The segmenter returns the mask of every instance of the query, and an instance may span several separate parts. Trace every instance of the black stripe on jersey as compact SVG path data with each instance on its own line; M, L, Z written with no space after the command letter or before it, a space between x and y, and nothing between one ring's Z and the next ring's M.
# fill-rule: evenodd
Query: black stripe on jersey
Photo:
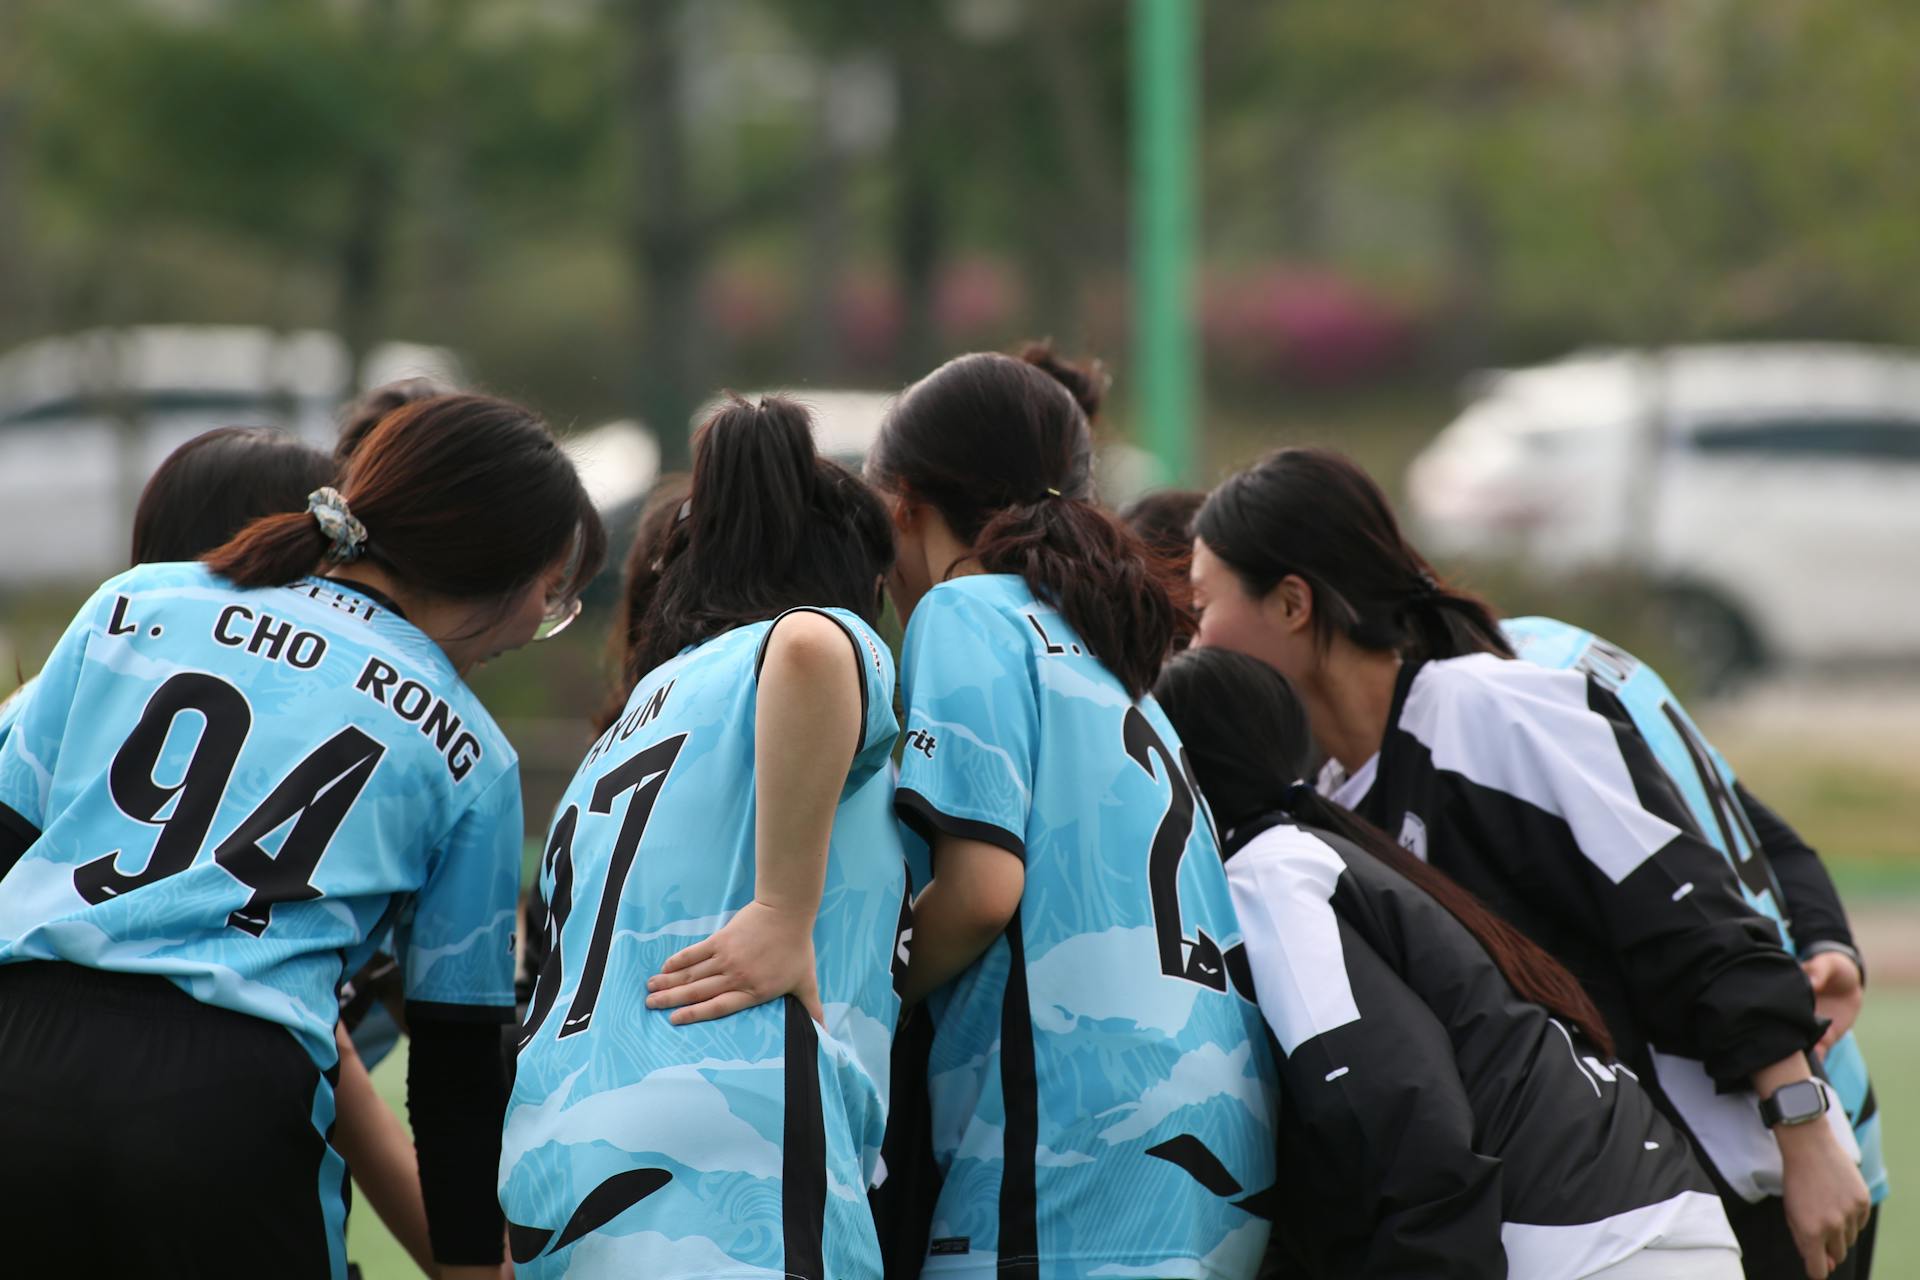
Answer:
M782 1212L786 1275L795 1280L825 1280L823 1233L827 1190L826 1149L819 1079L817 1031L809 1013L794 996L785 997L784 1113L782 1189Z
M866 658L861 639L844 621L818 608L803 606L785 611L775 618L760 642L754 661L754 672L757 680L773 635L781 620L795 613L814 613L827 619L842 631L852 646L855 664L856 684L860 691L860 718L854 753L857 757L866 745L870 695L866 672Z
M0 879L4 877L25 853L38 839L41 833L28 819L4 803L0 803Z
M1000 1192L997 1260L999 1280L1039 1280L1037 1225L1036 1151L1038 1143L1035 1056L1020 912L1017 908L1005 931L1010 950L1009 967L1002 1013L1001 1050L1001 1080L1004 1114L1002 1180Z
M455 1022L505 1024L515 1022L517 1015L515 1007L511 1004L498 1006L448 1003L407 999L405 1003L405 1011L410 1022L418 1016Z
M988 843L1006 850L1025 861L1024 838L994 824L948 814L935 807L931 801L915 790L903 787L895 790L895 814L932 848L936 833Z

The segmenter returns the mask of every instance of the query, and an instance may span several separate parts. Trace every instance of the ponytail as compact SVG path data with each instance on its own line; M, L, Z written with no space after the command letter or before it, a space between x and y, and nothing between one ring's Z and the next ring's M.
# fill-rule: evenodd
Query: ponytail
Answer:
M313 571L326 554L330 540L310 513L302 511L264 516L249 523L229 541L206 554L205 561L211 570L238 586L251 588L288 584Z
M1364 650L1398 653L1409 660L1445 659L1482 651L1513 657L1492 609L1478 597L1446 584L1404 536L1386 496L1362 469L1341 454L1318 448L1280 449L1219 485L1195 518L1195 534L1238 576L1251 595L1261 598L1287 577L1300 577L1313 592L1313 627L1322 646L1338 634Z
M1376 826L1325 799L1304 783L1288 783L1306 772L1310 740L1305 712L1287 680L1260 660L1228 650L1210 647L1186 650L1166 665L1153 691L1174 727L1209 806L1222 828L1244 826L1275 812L1342 838L1378 860L1445 908L1478 942L1517 993L1578 1027L1610 1057L1615 1050L1605 1021L1576 978L1556 960L1455 881L1402 848Z
M843 468L815 453L810 414L795 400L772 395L753 402L731 395L695 433L693 467L683 499L652 502L628 555L623 627L616 634L618 679L613 717L642 676L688 647L736 627L772 618L795 606L834 606L876 623L880 606L878 586L893 561L891 529L880 499Z
M1034 595L1059 610L1092 652L1136 700L1147 692L1163 660L1183 635L1182 616L1144 544L1113 517L1089 502L1061 497L1004 509L993 516L974 539L974 554L986 571L1020 575Z
M934 506L987 572L1018 574L1037 597L1058 610L1133 698L1142 697L1184 628L1162 564L1125 525L1093 503L1091 419L1108 385L1102 368L1065 362L1046 344L1027 344L1019 357L979 352L950 361L912 386L890 412L869 455L868 474L877 484Z

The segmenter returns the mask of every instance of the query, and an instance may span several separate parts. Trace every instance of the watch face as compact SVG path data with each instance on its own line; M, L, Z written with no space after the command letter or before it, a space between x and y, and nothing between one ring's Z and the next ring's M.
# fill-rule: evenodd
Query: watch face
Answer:
M1826 1099L1818 1084L1811 1080L1796 1082L1783 1086L1774 1093L1771 1100L1778 1109L1779 1123L1790 1125L1809 1121L1823 1114L1826 1108Z

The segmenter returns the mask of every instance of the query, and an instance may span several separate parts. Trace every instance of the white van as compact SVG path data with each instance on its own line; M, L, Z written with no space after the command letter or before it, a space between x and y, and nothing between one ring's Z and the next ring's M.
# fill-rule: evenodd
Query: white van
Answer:
M1920 357L1899 350L1826 344L1747 344L1577 355L1549 365L1480 375L1470 404L1414 462L1408 476L1411 514L1423 546L1434 555L1509 558L1544 573L1623 566L1647 574L1673 602L1678 639L1710 679L1767 662L1920 659Z

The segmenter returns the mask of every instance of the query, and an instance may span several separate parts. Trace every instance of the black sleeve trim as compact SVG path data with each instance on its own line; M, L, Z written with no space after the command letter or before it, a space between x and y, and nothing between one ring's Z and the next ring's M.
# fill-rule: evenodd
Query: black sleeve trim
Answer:
M861 639L843 620L820 608L809 606L799 606L777 615L763 637L755 656L754 673L757 681L775 631L782 619L797 613L815 613L835 624L848 639L852 647L855 666L856 684L860 692L860 726L855 751L856 757L866 748L870 697Z
M410 1027L418 1019L423 1018L463 1024L501 1025L515 1021L516 1011L513 1005L474 1005L445 1003L407 999L405 1003L405 1010Z
M4 877L35 842L40 838L41 832L33 823L4 803L0 803L0 879Z
M1803 951L1810 942L1832 942L1857 947L1839 893L1818 853L1781 817L1736 780L1734 787L1735 800L1744 814L1785 899L1780 906L1789 919L1792 936Z
M895 802L896 815L932 847L936 833L988 843L1004 849L1025 861L1025 851L1023 838L994 824L947 814L938 809L923 795L911 788L896 789Z
M495 1266L502 1260L505 1224L497 1196L497 1177L507 1096L496 1033L488 1027L430 1017L411 1019L407 1095L434 1258L443 1265Z

